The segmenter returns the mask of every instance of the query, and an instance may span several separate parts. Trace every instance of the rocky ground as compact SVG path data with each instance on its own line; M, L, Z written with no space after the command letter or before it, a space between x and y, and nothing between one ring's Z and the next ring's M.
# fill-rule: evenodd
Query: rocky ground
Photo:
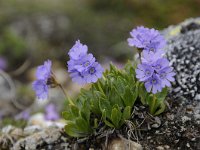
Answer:
M200 150L200 18L190 19L176 26L171 26L163 31L163 33L166 37L169 45L166 47L167 55L176 72L176 81L173 86L167 99L167 107L166 112L156 117L151 116L146 108L142 107L137 104L134 108L134 114L132 117L133 125L130 121L126 123L121 130L106 130L99 135L90 137L83 139L69 138L64 132L62 128L64 124L62 120L56 123L42 121L41 119L39 122L37 117L32 119L24 129L18 128L11 126L7 126L2 129L2 133L0 139L0 149L23 150L33 150L38 149L50 150L73 149L100 149L103 147L104 149L115 150L132 149L139 150L143 149L152 150L179 150Z

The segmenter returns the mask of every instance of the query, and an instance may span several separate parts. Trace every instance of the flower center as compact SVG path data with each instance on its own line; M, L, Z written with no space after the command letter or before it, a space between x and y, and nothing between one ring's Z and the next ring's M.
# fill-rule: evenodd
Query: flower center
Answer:
M96 71L94 67L93 67L89 69L89 73L92 74L94 74Z
M166 77L166 73L161 73L160 76L161 80L162 79Z
M156 79L152 79L152 83L155 84L157 83L157 80Z
M155 49L153 48L148 49L152 52L155 52Z
M155 68L157 69L161 69L161 65L156 65Z
M152 73L148 70L146 70L145 73L146 76L148 76Z
M87 62L83 63L83 66L86 67L90 65L90 62L89 61L85 61Z

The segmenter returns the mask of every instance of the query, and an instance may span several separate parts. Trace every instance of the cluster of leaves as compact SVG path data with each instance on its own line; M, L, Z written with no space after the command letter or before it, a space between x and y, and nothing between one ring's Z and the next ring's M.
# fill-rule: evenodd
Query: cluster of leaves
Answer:
M110 70L105 72L102 79L101 79L96 83L92 84L90 90L86 90L82 89L79 96L75 101L69 100L67 111L63 112L63 116L67 121L67 125L65 126L65 130L68 135L75 137L83 137L89 134L94 133L95 129L98 129L102 124L109 127L114 128L120 128L124 124L126 120L130 119L132 112L133 107L136 100L140 100L143 105L148 105L152 114L158 114L164 111L164 98L165 100L167 90L166 89L159 93L155 95L146 92L143 84L138 81L135 77L135 68L133 64L129 61L123 70L117 69L114 65L110 65Z

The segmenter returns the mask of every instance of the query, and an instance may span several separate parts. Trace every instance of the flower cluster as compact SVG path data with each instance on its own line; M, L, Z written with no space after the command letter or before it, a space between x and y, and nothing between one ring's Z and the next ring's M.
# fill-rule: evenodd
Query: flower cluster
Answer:
M138 48L144 49L144 50L149 52L151 51L155 53L158 52L163 52L162 50L166 43L166 42L163 36L161 36L159 32L157 30L153 29L149 29L142 26L140 27L136 27L138 28L134 29L130 32L131 38L128 38L128 43L130 46L134 46Z
M130 46L134 46L140 49L142 49L141 64L139 64L136 70L136 78L145 83L145 87L148 92L156 93L162 91L162 88L171 86L170 82L174 81L174 76L175 74L172 67L170 67L169 62L166 58L163 57L164 53L163 49L166 43L163 36L156 30L154 29L150 29L142 27L138 27L135 29L133 29L130 33L132 37L128 39L128 42Z
M46 60L48 61L45 61L43 65L39 66L38 67L36 72L36 76L37 80L33 82L32 86L34 90L36 93L37 98L40 99L47 99L48 97L48 82L51 77L51 70L52 62L50 60Z
M93 83L97 81L99 77L100 79L104 70L99 63L95 61L95 59L93 55L89 53L88 55L87 51L88 53L88 47L85 45L81 44L79 40L75 42L75 44L70 50L68 54L69 54L70 59L68 62L68 71L70 74L70 76L74 82L75 82L82 85L88 83Z

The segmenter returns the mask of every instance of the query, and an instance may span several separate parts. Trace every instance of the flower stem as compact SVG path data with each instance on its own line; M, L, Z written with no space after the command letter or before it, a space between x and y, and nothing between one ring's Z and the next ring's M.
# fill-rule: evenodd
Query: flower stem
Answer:
M61 84L58 82L57 82L55 74L54 75L53 71L51 71L53 79L54 79L55 85L59 87L63 93L65 97L69 102L70 104L74 105L73 101L68 97L62 85L63 84Z
M61 90L67 99L67 95L62 85L58 83L58 85Z
M157 97L153 96L152 103L150 110L151 114L154 114L155 112L155 108L156 110L155 106L156 102L156 98Z

